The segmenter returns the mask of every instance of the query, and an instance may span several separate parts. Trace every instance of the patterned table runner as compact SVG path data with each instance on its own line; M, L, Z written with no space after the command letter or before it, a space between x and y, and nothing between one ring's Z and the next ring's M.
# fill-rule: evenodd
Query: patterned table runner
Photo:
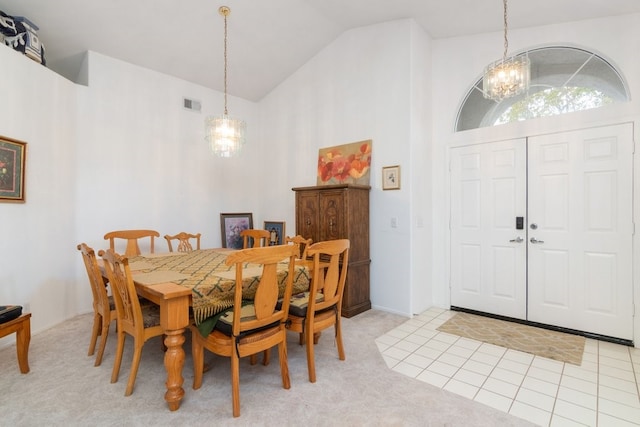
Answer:
M227 257L231 252L227 250L206 249L183 253L179 256L172 255L173 253L148 255L132 258L130 262L144 261L155 266L139 272L169 271L180 273L188 276L182 280L170 280L175 283L187 287L192 290L192 303L195 321L197 325L205 319L218 313L223 310L232 306L235 287L235 274L227 277L219 277L220 273L235 271L234 266L227 266L225 262ZM293 294L308 290L310 273L304 266L296 266L293 282ZM253 299L260 277L245 277L243 281L243 298ZM279 274L279 281L281 293L283 293L288 274L288 270L284 267ZM248 263L245 267L250 269L258 267Z

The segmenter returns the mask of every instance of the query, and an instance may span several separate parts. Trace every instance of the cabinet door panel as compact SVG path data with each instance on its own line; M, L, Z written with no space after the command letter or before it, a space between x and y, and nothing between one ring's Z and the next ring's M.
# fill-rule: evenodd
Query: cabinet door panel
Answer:
M311 238L314 242L318 241L318 193L314 192L298 192L297 195L297 233L306 238Z
M319 221L321 225L319 237L320 241L340 239L346 237L345 222L345 208L343 191L327 191L320 193Z
M371 308L370 295L370 268L369 261L355 263L349 263L347 279L343 296L343 302L341 314L345 317L350 317L367 310Z

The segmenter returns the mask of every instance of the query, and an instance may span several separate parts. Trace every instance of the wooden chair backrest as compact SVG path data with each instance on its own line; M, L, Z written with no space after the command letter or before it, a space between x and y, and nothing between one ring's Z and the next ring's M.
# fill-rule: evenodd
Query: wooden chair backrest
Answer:
M141 308L139 300L131 274L128 259L110 249L106 251L100 251L99 255L104 259L104 267L107 273L117 311L118 327L133 336L142 337L144 333L144 327Z
M241 236L243 237L243 248L246 249L250 247L253 248L267 246L267 242L269 241L270 235L269 231L265 230L257 229L246 229L241 232Z
M196 249L200 251L200 245L201 233L193 234L188 233L182 232L172 236L168 235L163 236L167 240L169 252L173 252L172 240L178 240L177 252L190 252L194 250L192 245L189 239L195 239L196 243Z
M313 241L311 238L307 239L300 235L297 235L293 237L285 236L285 245L290 243L294 245L297 249L296 258L300 260L307 260L307 252L309 247Z
M102 315L104 319L110 319L110 310L111 312L106 286L99 266L95 251L85 243L81 243L76 248L81 252L84 263L92 290L94 310Z
M233 336L239 336L241 332L267 326L276 322L284 322L287 317L292 288L295 265L295 249L291 244L266 247L244 249L229 255L226 260L227 266L235 265L236 279L234 294L234 301ZM243 270L247 263L256 264L262 266L262 273L254 296L255 319L241 321L241 314L243 287ZM277 267L282 260L289 260L288 272L284 286L284 294L282 305L279 311L276 307L279 298L280 290Z
M115 251L115 239L122 239L127 240L126 249L124 253L124 257L132 257L140 255L141 253L138 243L138 239L150 237L150 253L154 253L154 238L161 236L156 230L116 230L105 234L103 239L109 240L110 248L111 250Z
M309 248L307 253L313 260L313 267L312 278L310 288L310 295L315 295L319 292L324 293L324 300L318 303L315 298L309 298L308 312L318 312L336 305L339 314L341 312L342 300L346 280L349 255L350 241L347 239L339 239L314 243Z

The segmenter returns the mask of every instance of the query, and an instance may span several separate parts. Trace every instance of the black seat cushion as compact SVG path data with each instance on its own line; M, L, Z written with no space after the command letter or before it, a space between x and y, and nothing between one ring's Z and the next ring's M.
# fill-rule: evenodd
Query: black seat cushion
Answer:
M306 316L310 292L302 292L291 296L289 309L289 313L295 316L302 317ZM316 293L316 303L324 301L324 294L320 293ZM278 303L278 308L282 305L280 300Z
M17 318L22 315L22 306L12 305L7 306L0 306L0 324L8 322Z
M214 329L219 331L228 336L233 336L233 319L234 309L231 307L223 312L217 320ZM251 320L255 319L255 309L254 304L243 300L241 311L241 321ZM248 334L271 328L278 325L278 321L273 323L259 328L241 332L240 336L244 336Z

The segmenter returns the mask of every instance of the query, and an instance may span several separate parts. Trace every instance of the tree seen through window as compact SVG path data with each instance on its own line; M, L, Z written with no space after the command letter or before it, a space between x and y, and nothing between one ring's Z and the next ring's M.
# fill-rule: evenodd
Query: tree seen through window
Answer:
M497 125L516 121L520 121L540 117L547 117L596 108L613 103L613 99L605 94L601 91L595 89L582 87L563 87L561 88L551 88L538 92L519 101L513 104L498 117L494 124Z

